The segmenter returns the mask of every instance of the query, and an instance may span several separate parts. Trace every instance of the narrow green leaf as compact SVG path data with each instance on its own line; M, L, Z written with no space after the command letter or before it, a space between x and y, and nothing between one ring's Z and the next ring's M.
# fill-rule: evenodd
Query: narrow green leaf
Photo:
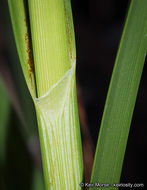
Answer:
M132 0L130 6L119 48L117 55L109 89L106 102L103 116L100 130L93 169L92 174L91 182L104 183L112 184L112 185L109 189L117 189L113 186L113 183L119 183L123 161L124 156L128 137L131 120L136 99L138 89L140 80L147 51L147 0ZM108 187L104 188L98 188L101 189L108 189ZM95 188L90 189L97 189L97 187L93 187Z
M31 46L30 34L29 23L28 12L26 11L27 1L25 0L18 0L20 1L14 0L8 0L9 9L14 33L17 49L20 61L24 75L26 81L31 94L34 97L36 97L36 92L35 83L34 72L32 55Z

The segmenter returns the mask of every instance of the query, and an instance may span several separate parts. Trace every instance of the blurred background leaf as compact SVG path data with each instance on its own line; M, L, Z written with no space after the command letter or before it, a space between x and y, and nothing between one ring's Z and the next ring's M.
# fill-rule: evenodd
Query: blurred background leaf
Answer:
M4 86L4 84L0 76L0 167L3 164L6 158L6 151L7 137L8 127L10 112L10 104L8 96L6 92L6 90Z

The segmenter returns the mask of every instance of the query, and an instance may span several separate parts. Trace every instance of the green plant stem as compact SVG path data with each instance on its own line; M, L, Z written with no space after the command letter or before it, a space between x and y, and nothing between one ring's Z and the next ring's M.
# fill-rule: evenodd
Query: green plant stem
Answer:
M111 80L106 102L100 130L94 163L91 180L91 182L108 183L113 186L103 188L98 189L116 189L113 185L113 183L119 183L122 167L125 152L129 131L136 98L140 80L146 55L147 51L147 0L132 0L130 6L124 29L121 40ZM96 187L90 189L97 189Z
M20 0L18 4L17 4L16 0L9 0L9 5L13 28L19 55L25 78L32 96L35 105L37 116L43 165L44 176L45 182L46 190L53 189L53 190L62 189L72 190L81 189L79 185L83 178L83 164L79 123L76 92L75 79L75 66L76 62L75 53L75 43L71 9L69 0L29 0L28 4L24 1ZM31 85L32 77L30 79L30 74L34 76L33 81L34 86ZM25 26L24 20L28 22ZM31 70L27 67L31 65Z
M68 44L66 32L66 20L64 8L64 1L54 0L55 1L50 0L46 1L46 0L41 1L39 0L30 0L29 3L29 10L31 29L34 60L36 81L38 96L39 97L45 94L50 88L53 85L60 80L60 79L71 66L68 51Z

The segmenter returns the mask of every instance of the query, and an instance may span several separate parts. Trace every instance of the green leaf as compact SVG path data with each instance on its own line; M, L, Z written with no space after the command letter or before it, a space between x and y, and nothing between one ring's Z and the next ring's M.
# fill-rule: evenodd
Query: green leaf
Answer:
M96 151L93 169L92 173L91 182L104 183L112 184L112 185L109 189L115 189L117 188L113 186L113 183L119 183L122 167L125 152L129 131L136 98L140 80L147 51L147 0L132 0L130 6L128 14L122 36L111 80L108 93L103 116L100 129ZM98 189L108 189L104 187ZM97 189L96 187L90 189Z
M16 45L20 61L26 82L31 93L32 97L36 97L35 77L34 74L33 62L31 46L30 31L29 27L28 12L26 11L27 3L25 0L19 0L21 1L13 0L8 0L9 9L11 18L14 35L15 37Z

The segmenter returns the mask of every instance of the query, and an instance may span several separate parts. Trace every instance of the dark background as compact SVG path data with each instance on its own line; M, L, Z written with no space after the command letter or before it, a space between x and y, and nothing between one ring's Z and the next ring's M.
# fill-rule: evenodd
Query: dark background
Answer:
M72 0L73 17L74 21L76 41L77 51L77 77L82 93L82 97L85 107L89 129L95 147L96 146L100 124L103 112L106 97L111 75L115 60L115 58L121 35L129 1L127 0ZM146 128L147 88L146 83L147 79L146 75L147 71L146 65L144 69L138 94L130 132L125 156L121 179L122 183L145 183L146 147ZM30 159L23 141L20 136L21 136L19 131L15 125L16 121L14 112L12 107L11 119L10 123L14 125L14 129L10 129L11 142L8 141L8 147L12 146L8 153L8 158L5 166L9 173L5 172L6 182L15 183L13 179L11 179L11 175L17 175L18 182L18 189L23 182L22 177L27 181L24 186L24 189L28 189L29 183L31 183L29 180L31 175L32 159ZM7 37L7 29L11 27L6 25L8 20L8 25L10 25L7 6L4 0L0 0L0 42L0 55L5 61L11 71L10 61L9 45L14 42ZM23 172L18 175L19 169L12 164L13 162L24 162L28 159L28 164L24 164L26 167L20 166ZM20 151L21 157L16 161L14 154L18 154ZM30 173L26 174L29 169ZM16 148L16 144L20 148Z

